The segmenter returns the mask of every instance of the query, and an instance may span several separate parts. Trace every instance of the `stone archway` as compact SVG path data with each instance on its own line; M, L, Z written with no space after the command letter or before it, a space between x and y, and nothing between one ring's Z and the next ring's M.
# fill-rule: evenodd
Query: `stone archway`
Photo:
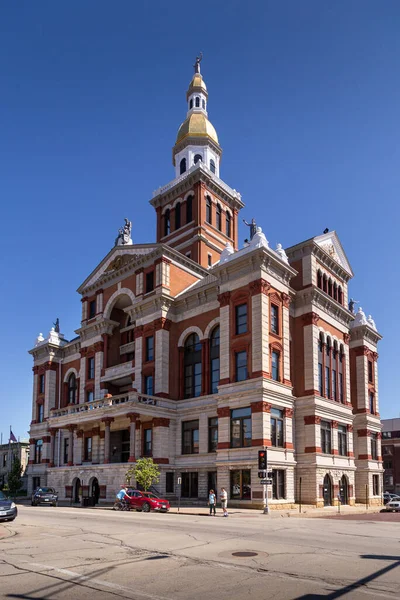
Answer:
M82 496L82 484L81 480L77 477L73 479L72 486L72 503L80 503Z
M349 483L347 475L343 475L339 482L339 492L341 504L348 505L349 503Z
M324 478L323 485L323 493L324 505L325 507L332 506L333 502L332 494L333 490L332 480L330 475L326 474Z
M89 498L93 498L93 502L94 504L98 504L100 495L100 488L99 483L97 477L92 477L89 482Z

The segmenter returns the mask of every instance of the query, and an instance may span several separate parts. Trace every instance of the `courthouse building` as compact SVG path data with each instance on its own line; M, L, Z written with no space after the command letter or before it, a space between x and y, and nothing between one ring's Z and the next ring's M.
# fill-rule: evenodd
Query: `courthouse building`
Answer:
M262 507L264 489L258 478L257 455L266 446L273 483L268 489L270 507L302 502L321 506L334 504L339 496L344 504L359 502L381 503L382 485L381 431L378 394L377 343L381 338L371 317L367 319L361 308L356 315L347 288L353 273L337 233L328 231L287 248L271 248L259 224L250 223L249 241L238 242L238 225L243 204L240 194L223 180L220 165L222 151L216 131L208 118L208 92L197 62L186 96L188 111L173 148L174 179L154 192L150 203L156 213L156 242L133 244L131 238L131 224L127 219L113 247L78 288L82 305L82 319L74 339L68 342L55 326L45 339L41 334L30 352L34 359L32 417L30 433L29 489L43 483L57 488L60 498L74 502L89 494L101 502L113 500L127 469L138 457L149 456L160 465L161 474L157 489L166 497L206 498L208 489L226 487L230 505Z

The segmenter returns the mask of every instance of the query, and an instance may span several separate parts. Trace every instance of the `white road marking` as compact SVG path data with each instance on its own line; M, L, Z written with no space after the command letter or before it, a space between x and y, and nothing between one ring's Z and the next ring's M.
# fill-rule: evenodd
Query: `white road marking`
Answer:
M72 577L77 580L76 583L87 581L91 583L120 591L152 600L173 600L169 597L161 596L143 592L137 590L99 579L94 579L87 575L83 575L77 572L66 569L58 568L50 565L46 565L38 563L26 563L33 567L45 569L47 571L54 571Z

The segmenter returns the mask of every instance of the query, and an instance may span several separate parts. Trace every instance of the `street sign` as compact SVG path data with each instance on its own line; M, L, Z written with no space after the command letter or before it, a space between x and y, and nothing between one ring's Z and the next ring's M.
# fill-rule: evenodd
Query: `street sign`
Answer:
M272 485L272 479L262 479L261 478L260 483L263 485Z
M182 480L181 477L178 477L177 483L179 484L177 485L181 485Z

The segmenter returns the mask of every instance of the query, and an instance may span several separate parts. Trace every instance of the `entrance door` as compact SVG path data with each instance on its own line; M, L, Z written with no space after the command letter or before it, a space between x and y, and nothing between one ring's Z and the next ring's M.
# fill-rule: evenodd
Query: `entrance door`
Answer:
M182 479L182 489L181 496L185 498L198 498L198 472L191 472L189 473L181 473Z
M207 492L209 492L211 488L212 489L217 493L217 472L208 472L208 488Z
M348 500L348 483L347 476L343 475L339 483L339 491L340 495L341 503L346 505L349 503Z
M81 488L81 483L80 479L77 478L75 481L73 491L73 501L74 503L78 503L80 502Z
M324 507L325 506L332 506L332 484L330 476L327 474L324 479L323 486Z
M91 483L90 495L94 500L94 504L97 504L99 500L100 490L98 480L97 478L93 478L93 479Z

